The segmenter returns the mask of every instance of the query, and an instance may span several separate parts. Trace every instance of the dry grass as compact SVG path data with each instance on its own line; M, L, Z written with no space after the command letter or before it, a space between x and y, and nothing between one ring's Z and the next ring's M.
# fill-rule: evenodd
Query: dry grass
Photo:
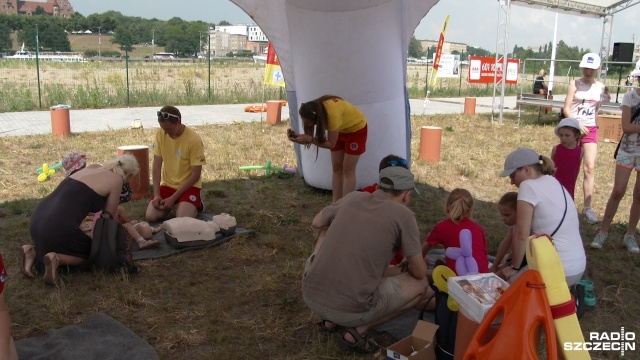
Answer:
M9 274L6 292L16 339L41 335L50 329L81 322L95 312L104 312L126 325L155 348L162 359L213 358L253 359L352 359L338 348L336 338L319 335L314 324L317 320L302 302L300 290L302 264L313 248L314 232L309 225L314 214L331 201L330 194L307 187L300 178L265 177L263 172L244 173L237 166L263 164L270 158L275 164L295 164L295 154L285 135L287 123L265 128L257 123L238 123L224 126L211 125L197 128L205 143L208 159L204 171L203 197L210 213L228 212L236 217L240 226L256 230L256 236L239 238L218 247L189 252L164 259L140 261L141 273L132 277L87 273L65 274L58 289L45 286L40 280L32 281L20 276L16 245L29 242L28 226L32 209L38 200L55 188L63 176L56 174L47 182L38 183L34 171L44 162L55 163L70 149L85 151L93 162L102 162L115 156L118 145L150 144L153 131L122 130L94 133L78 133L62 141L48 136L0 137L0 231L3 240L0 246ZM468 116L458 115L413 117L413 170L417 176L421 193L411 205L417 216L421 232L425 237L433 225L443 218L443 203L449 191L456 187L466 187L476 198L475 219L485 227L493 254L506 229L499 220L495 203L504 192L516 189L499 177L504 157L517 146L529 146L547 155L556 141L552 125L535 124L536 113L519 129L514 129L515 120L511 114L506 115L505 126L492 125L486 115ZM640 257L627 252L621 242L630 202L628 195L621 204L609 241L602 251L587 250L588 268L585 277L594 280L598 305L581 320L583 331L618 331L622 325L629 331L639 332L640 295L635 287ZM613 182L613 144L602 144L597 166L595 209L602 213ZM419 128L425 125L435 125L444 128L441 163L431 164L418 160ZM125 206L133 218L142 219L146 203L138 200ZM588 246L598 227L582 222L583 241ZM593 352L593 359L618 358L617 352ZM579 183L575 193L582 193Z

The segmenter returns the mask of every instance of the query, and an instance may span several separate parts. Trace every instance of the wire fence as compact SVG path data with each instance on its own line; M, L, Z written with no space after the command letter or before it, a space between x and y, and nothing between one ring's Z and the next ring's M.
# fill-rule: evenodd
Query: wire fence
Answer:
M169 61L133 61L129 60L109 61L70 62L3 59L0 63L0 98L5 99L0 105L0 112L19 111L45 109L54 104L67 104L75 108L102 108L136 106L155 106L159 104L178 104L185 105L259 102L263 99L280 99L283 93L279 88L263 85L264 65L231 61L191 61L187 62Z

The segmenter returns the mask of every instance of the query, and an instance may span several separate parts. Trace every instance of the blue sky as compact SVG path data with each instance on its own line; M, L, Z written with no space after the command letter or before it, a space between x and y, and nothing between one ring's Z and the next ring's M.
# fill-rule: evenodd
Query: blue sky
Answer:
M440 0L422 20L415 33L417 39L437 39L445 16L450 14L450 20L446 38L449 41L465 43L469 45L495 51L498 17L498 2L494 0ZM71 0L74 9L85 16L95 13L101 13L111 10L118 11L125 15L166 20L175 16L188 20L199 20L216 23L224 19L232 24L243 23L252 23L251 19L239 7L227 0L190 0L178 6L175 0ZM509 51L516 45L525 47L530 46L538 47L553 40L555 12L518 6L513 2L511 8L508 47ZM602 31L602 20L562 14L558 16L558 40L562 40L572 46L577 46L595 51L599 48ZM640 5L636 5L614 15L612 42L638 42L640 38L640 28L634 26L640 16ZM270 0L262 0L266 4Z

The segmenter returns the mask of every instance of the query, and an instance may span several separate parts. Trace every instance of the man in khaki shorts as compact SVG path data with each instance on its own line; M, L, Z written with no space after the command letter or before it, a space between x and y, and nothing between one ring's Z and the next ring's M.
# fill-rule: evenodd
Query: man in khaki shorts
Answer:
M348 350L369 353L376 350L376 344L367 338L369 330L400 315L425 298L428 285L426 277L427 266L422 255L418 228L414 213L407 207L414 189L414 175L407 169L400 166L390 166L379 171L379 188L374 193L352 192L321 210L313 219L312 226L320 231L319 237L313 253L307 262L302 282L303 298L308 307L322 319L319 330L333 332L345 328L339 343ZM398 267L388 265L400 247L408 261L408 272L400 272Z

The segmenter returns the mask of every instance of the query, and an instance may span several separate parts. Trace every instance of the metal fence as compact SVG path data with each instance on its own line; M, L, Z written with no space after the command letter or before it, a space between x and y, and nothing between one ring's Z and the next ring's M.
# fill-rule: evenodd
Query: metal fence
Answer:
M68 104L75 108L100 108L138 106L155 106L159 104L207 104L260 102L263 98L278 99L283 96L280 88L263 85L264 65L255 63L232 60L191 60L185 61L163 60L152 61L121 59L114 61L96 61L76 62L6 59L0 59L0 98L6 99L0 103L0 112L45 109L54 104Z

